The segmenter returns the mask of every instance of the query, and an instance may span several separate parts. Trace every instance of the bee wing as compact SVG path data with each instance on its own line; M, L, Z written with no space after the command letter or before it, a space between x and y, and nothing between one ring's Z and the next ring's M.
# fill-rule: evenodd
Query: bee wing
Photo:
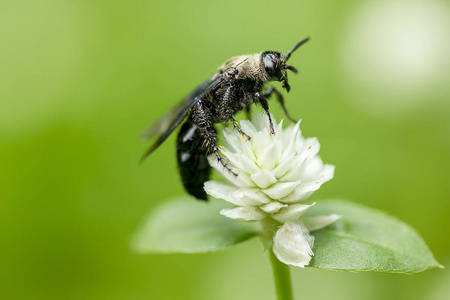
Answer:
M165 113L165 115L153 123L149 126L141 133L140 137L145 140L146 140L159 135L163 133L170 128L170 125L175 118L182 113L185 109L185 105L184 101L178 104L169 111Z
M195 99L195 97L199 96L208 84L209 80L204 82L193 91L189 95L170 110L162 117L153 123L149 126L140 134L143 139L148 139L162 134L168 130L169 130L173 121L178 119L189 107Z
M143 134L144 137L151 137L159 134L158 138L154 143L143 155L141 159L141 162L158 148L182 122L188 115L198 100L210 93L220 86L223 80L223 76L218 76L214 81L207 80L190 94L178 105L146 130Z

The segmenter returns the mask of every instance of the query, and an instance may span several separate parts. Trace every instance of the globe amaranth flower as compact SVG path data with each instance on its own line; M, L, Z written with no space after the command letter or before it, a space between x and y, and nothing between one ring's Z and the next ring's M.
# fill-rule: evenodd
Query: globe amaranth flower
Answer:
M229 147L221 147L221 151L227 164L238 176L225 169L216 159L210 157L210 164L222 174L229 182L207 181L204 187L206 192L213 197L223 199L237 206L233 208L223 209L220 213L228 218L250 221L271 220L278 225L276 232L273 236L272 249L279 260L287 264L303 267L309 264L311 259L314 237L309 234L310 231L322 228L339 219L338 215L308 217L302 216L313 204L301 204L305 200L325 182L333 178L334 166L324 164L318 154L319 144L316 138L303 138L298 123L283 130L282 121L277 125L274 119L275 134L270 134L270 124L268 116L261 115L252 122L244 120L240 121L241 128L251 139L249 140L231 128L224 129L223 135Z

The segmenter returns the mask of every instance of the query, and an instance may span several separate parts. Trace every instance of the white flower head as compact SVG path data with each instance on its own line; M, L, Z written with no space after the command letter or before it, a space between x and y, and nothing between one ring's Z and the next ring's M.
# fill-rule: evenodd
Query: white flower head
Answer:
M282 120L278 125L272 117L275 130L275 134L271 134L269 118L266 114L258 116L253 122L240 120L241 130L251 137L250 141L232 128L224 128L223 135L229 147L221 147L225 162L238 177L226 169L213 156L209 159L211 166L220 172L230 182L227 184L216 181L207 181L204 186L206 193L214 197L222 199L236 205L236 208L224 209L219 213L229 218L250 221L256 221L270 218L279 223L283 224L277 231L273 239L273 251L279 260L287 264L303 267L309 264L311 258L314 238L309 235L309 231L319 229L339 219L337 215L313 217L301 217L314 203L309 205L300 203L305 200L324 183L333 178L335 166L324 164L318 154L319 144L316 138L303 138L298 124L282 129Z

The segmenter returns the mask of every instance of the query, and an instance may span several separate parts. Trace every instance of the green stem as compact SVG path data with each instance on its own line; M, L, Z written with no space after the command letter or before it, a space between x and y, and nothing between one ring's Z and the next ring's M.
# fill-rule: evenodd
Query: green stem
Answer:
M269 253L271 263L275 282L277 298L279 300L294 300L292 292L290 274L289 270L289 266L285 264L278 260L272 249L274 236L279 228L282 224L270 218L267 218L260 221L261 227L260 236L263 244Z
M273 252L271 248L269 251L270 259L272 265L274 277L276 288L277 300L293 300L293 297L290 277L289 266L285 264L278 260L278 259Z

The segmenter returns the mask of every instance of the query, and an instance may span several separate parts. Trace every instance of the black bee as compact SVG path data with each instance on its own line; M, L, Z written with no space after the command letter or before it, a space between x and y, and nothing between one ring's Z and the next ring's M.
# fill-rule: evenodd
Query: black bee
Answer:
M233 57L229 59L221 66L213 77L205 81L191 93L179 104L153 125L144 133L144 137L159 136L155 143L142 155L142 161L157 149L182 122L187 118L186 122L182 126L177 138L177 158L179 171L184 187L188 193L201 200L208 200L202 185L209 180L211 171L206 156L212 154L229 171L237 176L227 165L224 161L217 146L217 134L213 124L231 121L235 129L246 138L250 140L249 136L242 131L234 118L235 114L244 109L249 113L251 103L260 104L269 117L272 135L274 132L273 124L269 112L267 98L273 94L281 105L286 115L292 121L296 121L288 115L281 92L271 86L263 93L264 84L271 81L280 81L288 93L290 89L287 77L287 69L297 73L297 69L287 64L288 60L293 52L310 39L307 37L296 44L286 55L273 51L267 51L260 53Z

